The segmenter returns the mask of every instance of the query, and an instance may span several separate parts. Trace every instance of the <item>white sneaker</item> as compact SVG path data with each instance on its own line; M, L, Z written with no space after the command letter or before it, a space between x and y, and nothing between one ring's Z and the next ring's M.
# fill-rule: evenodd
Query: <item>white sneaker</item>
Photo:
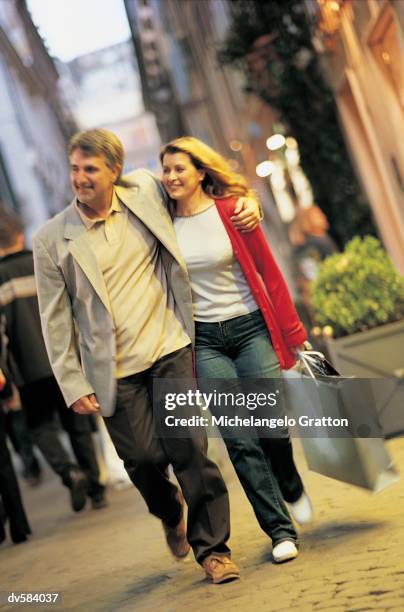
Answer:
M303 492L300 498L296 502L288 504L292 515L296 522L301 525L305 525L310 523L313 519L313 510L312 505L310 499L307 494Z
M275 562L278 563L284 562L295 558L298 554L298 550L294 542L287 540L281 542L274 547L272 551L272 555Z

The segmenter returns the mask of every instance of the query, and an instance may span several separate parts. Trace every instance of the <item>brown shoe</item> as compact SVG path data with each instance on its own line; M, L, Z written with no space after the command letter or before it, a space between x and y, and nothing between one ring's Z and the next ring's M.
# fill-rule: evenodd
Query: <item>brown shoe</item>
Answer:
M227 556L210 555L202 562L202 566L204 569L207 577L211 580L213 584L218 584L228 582L239 578L239 569L231 559Z
M190 546L186 538L186 528L182 508L182 514L179 523L174 527L170 527L162 521L162 523L166 538L167 544L171 552L176 558L181 559L187 556L190 550ZM183 507L184 503L182 493L178 490L177 496Z

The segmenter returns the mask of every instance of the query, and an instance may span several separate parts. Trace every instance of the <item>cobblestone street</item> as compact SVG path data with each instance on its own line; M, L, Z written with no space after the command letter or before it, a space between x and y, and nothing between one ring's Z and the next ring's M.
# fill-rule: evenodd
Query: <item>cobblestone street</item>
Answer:
M259 528L251 509L228 463L223 466L231 497L233 556L243 572L240 581L219 586L210 585L191 556L184 562L174 562L166 548L162 530L157 520L149 516L140 497L133 488L109 492L109 508L98 511L87 509L76 516L70 511L67 492L48 471L46 481L37 489L23 488L24 500L34 533L30 543L14 546L8 540L0 549L0 589L4 610L25 609L109 611L156 610L167 612L185 610L263 610L273 612L287 610L326 610L358 612L368 610L404 610L404 483L403 479L376 495L330 480L308 471L298 443L295 443L297 459L316 512L314 524L300 531L300 555L294 562L275 566L271 561L271 544ZM59 603L29 608L5 603L5 594L29 591L60 593ZM387 446L401 472L404 465L404 438L388 441Z

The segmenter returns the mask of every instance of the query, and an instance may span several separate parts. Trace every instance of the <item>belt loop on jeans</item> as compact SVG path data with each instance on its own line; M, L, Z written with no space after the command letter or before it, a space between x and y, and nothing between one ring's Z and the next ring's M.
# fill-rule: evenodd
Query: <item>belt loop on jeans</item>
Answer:
M225 324L227 322L223 321L219 321L218 323L219 327L219 332L221 340L224 341L225 339L225 331L226 333Z

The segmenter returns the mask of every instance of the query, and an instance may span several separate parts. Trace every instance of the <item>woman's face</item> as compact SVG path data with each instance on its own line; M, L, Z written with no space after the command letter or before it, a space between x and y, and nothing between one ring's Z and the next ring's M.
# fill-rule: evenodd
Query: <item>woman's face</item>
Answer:
M205 175L203 171L197 169L192 162L190 156L185 153L166 153L163 158L163 176L162 180L164 187L171 198L178 201L187 200L191 198L197 191L201 189L201 183Z

